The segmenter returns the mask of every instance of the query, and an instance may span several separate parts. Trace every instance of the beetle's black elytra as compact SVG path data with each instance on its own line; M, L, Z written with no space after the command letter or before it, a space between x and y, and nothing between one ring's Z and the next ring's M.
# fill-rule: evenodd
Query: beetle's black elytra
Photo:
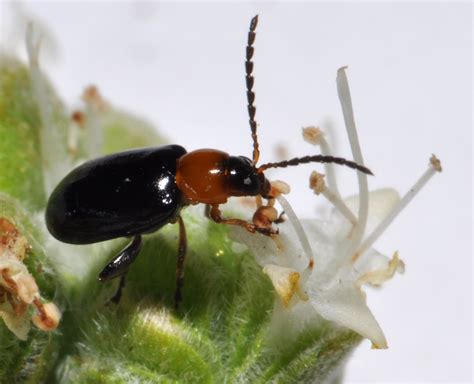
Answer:
M46 212L46 224L52 235L64 242L75 244L88 244L125 236L131 236L155 231L177 217L182 204L182 195L176 184L176 172L177 160L187 152L182 146L170 145L162 147L132 150L103 157L86 162L73 170L61 181L50 196Z

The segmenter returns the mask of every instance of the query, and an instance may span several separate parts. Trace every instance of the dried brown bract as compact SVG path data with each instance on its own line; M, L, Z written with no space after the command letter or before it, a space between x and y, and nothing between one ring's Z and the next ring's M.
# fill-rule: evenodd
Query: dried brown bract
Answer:
M27 240L13 223L9 220L5 218L0 218L0 316L3 320L8 328L19 338L25 340L31 326L29 310L30 307L35 307L37 312L31 320L39 328L46 331L55 329L59 322L60 316L60 312L54 303L42 303L38 286L34 278L28 271L26 266L23 262L30 248Z

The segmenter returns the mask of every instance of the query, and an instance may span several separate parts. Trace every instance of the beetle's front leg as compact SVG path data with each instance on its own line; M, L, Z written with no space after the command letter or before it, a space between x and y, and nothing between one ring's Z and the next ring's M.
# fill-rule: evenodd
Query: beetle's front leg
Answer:
M257 208L253 215L252 222L258 227L267 227L271 228L273 224L279 224L284 222L283 215L284 215L284 211L279 214L275 206L275 198L273 197L266 198L268 203L265 206L260 195L257 199Z
M254 223L239 219L233 218L223 218L220 210L219 209L219 205L215 204L206 207L206 212L211 219L217 223L221 223L231 225L236 225L245 228L248 232L253 233L257 232L267 236L270 236L278 234L278 230L271 227L265 227L259 226Z

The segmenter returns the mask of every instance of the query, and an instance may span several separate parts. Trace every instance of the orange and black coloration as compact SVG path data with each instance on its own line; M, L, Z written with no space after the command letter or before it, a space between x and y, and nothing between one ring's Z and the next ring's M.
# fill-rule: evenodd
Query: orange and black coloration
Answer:
M253 143L253 159L242 156L232 156L216 149L201 149L190 152L178 145L138 149L106 156L86 162L69 173L54 190L49 199L46 212L46 222L50 233L60 241L75 244L88 244L120 237L132 237L132 242L108 263L99 275L101 282L120 276L119 288L111 301L118 302L124 285L126 272L140 252L143 234L153 232L170 223L179 223L179 240L176 282L175 302L176 308L182 298L182 289L184 281L184 265L187 246L185 226L180 214L182 207L201 203L206 204L206 215L217 223L241 226L250 232L273 236L279 233L273 224L281 221L281 215L268 215L268 209L273 207L276 193L264 173L266 169L293 166L305 163L316 162L341 164L371 175L370 169L343 158L321 155L309 156L256 166L260 156L257 135L257 129L252 57L254 52L255 30L259 19L256 15L251 21L246 50L246 81L249 121ZM218 205L226 203L229 197L252 196L257 197L258 207L251 221L223 217ZM267 199L267 205L262 205L262 199Z

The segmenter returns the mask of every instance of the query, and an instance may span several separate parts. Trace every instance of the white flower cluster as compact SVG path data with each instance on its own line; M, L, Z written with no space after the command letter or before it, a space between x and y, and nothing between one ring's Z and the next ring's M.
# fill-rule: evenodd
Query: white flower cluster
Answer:
M277 240L260 235L250 234L240 228L232 228L231 236L234 240L247 246L270 279L282 304L275 305L275 311L286 311L288 316L305 313L306 319L319 315L325 319L350 329L371 340L374 348L387 348L387 342L382 330L366 303L366 296L361 287L366 284L379 286L398 272L404 272L404 264L395 252L390 259L371 247L393 220L435 173L441 171L440 161L432 155L429 168L402 199L394 189L385 189L369 192L366 174L358 172L359 195L343 200L339 194L332 164L324 165L328 183L327 187L323 175L313 172L310 179L310 185L314 192L324 196L335 206L328 220L299 220L285 198L281 195L277 198L289 220L279 226L280 232ZM355 126L349 89L344 67L338 71L337 80L338 92L354 159L360 165L364 164ZM330 148L320 129L311 127L303 130L303 136L309 142L319 146L323 155L330 155Z

